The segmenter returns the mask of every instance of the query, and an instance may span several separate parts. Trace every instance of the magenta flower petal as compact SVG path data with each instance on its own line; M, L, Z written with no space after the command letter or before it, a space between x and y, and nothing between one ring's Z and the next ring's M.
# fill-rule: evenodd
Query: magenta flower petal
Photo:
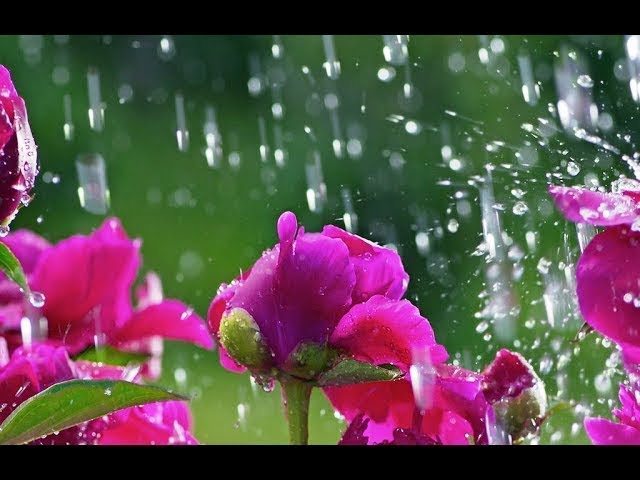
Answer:
M630 196L623 193L604 193L596 192L580 187L550 186L549 191L554 200L557 207L569 221L581 222L599 226L630 225L640 216L640 209L637 202Z
M12 252L19 260L28 280L30 278L42 253L51 247L50 243L46 240L38 235L28 230L21 229L11 233L0 241L9 247ZM15 305L3 305L13 302L21 303L24 299L24 295L15 283L7 279L3 273L0 273L0 305L11 308ZM6 324L2 318L4 315L0 314L0 331ZM15 308L21 308L16 305Z
M317 234L305 234L294 240L283 236L280 244L264 254L253 266L250 273L228 302L227 308L243 308L254 318L273 353L276 363L283 363L294 348L302 341L323 342L351 303L351 295L355 279L354 269L349 260L348 250L342 241ZM292 229L286 224L291 221L289 216L279 233L289 235Z
M101 433L98 443L102 445L195 445L199 442L190 434L191 421L189 412L184 402L169 401L140 406L127 409L112 415L112 419L107 429Z
M640 346L640 309L635 305L640 305L640 271L637 267L640 263L640 233L630 231L628 226L609 228L595 236L584 251L577 265L577 293L581 312L586 322L596 330L619 343Z
M421 316L418 309L407 300L397 301L377 294L364 303L355 305L349 311L340 321L330 337L330 345L341 348L354 355L361 360L376 364L392 363L406 372L412 362L412 349L429 350L432 364L438 364L446 361L448 355L444 347L436 343L433 331L427 319Z
M375 382L338 387L328 387L323 389L335 409L343 415L349 423L361 415L370 420L366 429L366 433L370 443L379 443L393 438L393 431L397 428L411 428L414 412L416 408L411 385L408 381L403 380L388 382Z
M8 246L14 255L18 258L25 273L28 275L34 271L42 253L51 247L51 244L44 238L27 229L20 229L10 233L10 234L0 240L3 243ZM5 274L0 274L3 278Z
M444 445L467 445L470 443L470 439L474 437L474 431L472 426L465 418L453 411L443 411L440 419L438 423L439 427L437 436Z
M23 198L28 198L28 194L34 184L38 169L36 146L30 128L24 100L17 93L6 68L0 65L0 166L0 223L5 225L9 223L17 212Z
M375 295L383 295L391 299L398 300L405 294L409 280L409 276L405 271L400 256L395 252L389 249L375 244L361 237L349 233L332 225L326 225L322 231L322 235L342 240L349 250L350 258L355 270L356 280L352 296L354 304L363 302Z
M0 412L0 423L5 420L17 405L30 397L56 383L74 378L75 370L64 349L54 347L44 344L33 344L30 350L20 348L13 353L9 363L0 369L0 405L5 405Z
M241 283L249 274L249 270L229 284L223 284L211 304L207 316L207 324L212 335L217 336L222 316L226 309L229 301L235 294L238 287ZM228 354L224 346L218 343L219 356L221 365L228 370L237 373L243 373L247 369L235 362Z
M458 367L446 364L436 366L435 370L437 374L437 384L439 388L448 393L455 398L459 398L463 401L474 401L482 390L482 385L483 375Z
M630 426L601 418L588 418L584 419L584 426L587 434L594 445L640 445L640 430Z
M154 304L133 313L126 323L113 334L113 341L117 344L135 341L155 336L160 336L167 339L191 342L203 348L211 350L214 346L213 341L202 319L188 306L177 300L165 300L158 304Z
M102 332L107 332L114 328L113 322L117 321L112 312L117 298L124 296L121 292L128 292L139 263L138 245L132 241L110 241L98 240L92 236L75 235L44 251L41 255L32 278L32 289L44 293L46 300L42 311L48 320L50 337L64 340L71 352L76 352L93 342L93 337L96 332L96 320L100 320ZM102 306L107 300L111 302L102 310ZM105 235L99 231L99 236Z

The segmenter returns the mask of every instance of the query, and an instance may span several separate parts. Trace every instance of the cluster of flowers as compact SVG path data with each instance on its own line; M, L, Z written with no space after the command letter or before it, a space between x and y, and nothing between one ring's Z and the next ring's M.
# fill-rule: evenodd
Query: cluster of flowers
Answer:
M543 383L522 355L504 349L479 373L449 363L446 348L438 343L427 319L405 298L409 278L397 253L329 224L319 233L306 233L292 212L282 213L277 224L279 243L264 252L252 267L229 284L222 284L211 304L206 323L183 302L163 298L160 279L151 272L136 290L137 305L132 304L131 292L141 264L139 240L129 238L117 218L109 218L90 235L75 235L54 245L27 229L5 234L20 205L27 204L39 167L24 102L18 95L4 66L0 68L0 239L19 259L33 293L25 292L4 276L0 277L0 424L26 399L61 381L76 379L119 379L141 383L160 377L163 338L184 341L212 350L216 339L222 367L239 374L248 370L258 383L280 382L293 441L307 443L306 418L311 388L320 386L337 411L349 422L340 444L478 444L515 443L536 432L546 416L547 401ZM619 344L630 381L620 387L621 410L612 411L619 421L587 417L584 427L594 443L640 443L640 278L635 267L640 258L640 182L620 180L612 194L579 188L551 187L550 191L559 209L569 220L607 227L588 244L577 266L578 300L586 323ZM195 444L190 413L185 403L172 401L127 408L34 441L39 444ZM107 348L142 355L142 363L125 367L84 360L86 351Z
M159 278L153 273L147 274L145 283L136 290L137 306L132 305L131 292L141 261L139 240L129 238L117 219L111 218L89 236L76 235L52 245L45 239L28 230L18 230L0 239L15 255L22 265L33 293L30 297L2 275L0 282L0 424L23 402L57 382L74 379L122 379L135 382L158 378L160 371L163 338L187 341L211 350L214 345L203 320L187 306L176 300L164 300ZM186 402L171 401L132 407L34 441L39 444L190 444L197 443L190 431L193 423ZM0 222L5 230L21 204L26 203L38 169L33 138L30 131L24 102L18 95L5 68L0 65L0 164L3 170L0 183ZM122 351L143 353L148 360L132 369L78 359L79 354L97 346L101 348L114 348Z
M628 380L620 385L619 394L622 408L612 410L617 422L601 418L585 418L584 427L593 444L640 444L640 272L638 268L640 264L640 181L623 178L614 182L612 192L594 191L585 188L552 186L550 192L558 208L568 220L605 228L590 241L579 259L576 270L577 292L580 310L585 321L591 328L614 341L619 346Z

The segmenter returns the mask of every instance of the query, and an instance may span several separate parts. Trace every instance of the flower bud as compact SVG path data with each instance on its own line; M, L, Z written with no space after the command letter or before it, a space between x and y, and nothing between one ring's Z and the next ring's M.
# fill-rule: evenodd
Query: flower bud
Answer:
M252 370L265 370L271 367L272 363L272 354L263 337L257 324L251 315L245 310L241 308L233 308L232 310L224 314L221 320L219 331L219 338L222 345L234 361Z
M501 349L492 363L486 367L482 373L484 377L482 388L486 399L493 407L498 421L515 442L516 441L536 432L545 415L547 406L547 399L544 384L535 372L532 366L520 354Z

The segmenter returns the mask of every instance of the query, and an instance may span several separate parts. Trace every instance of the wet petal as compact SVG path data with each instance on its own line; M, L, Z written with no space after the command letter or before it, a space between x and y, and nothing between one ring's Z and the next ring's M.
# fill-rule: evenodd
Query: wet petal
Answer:
M407 300L397 301L377 294L365 303L354 305L339 322L330 338L330 345L343 349L361 360L377 364L391 363L406 372L412 362L412 352L416 350L426 350L430 352L432 365L446 361L448 355L444 347L436 343L434 333L427 319L421 316L419 310Z
M361 237L349 233L332 225L326 225L322 231L322 235L333 238L337 238L343 241L349 250L349 254L356 274L356 282L353 292L353 303L363 302L375 295L383 295L391 299L399 300L405 293L408 285L409 277L405 271L400 256L395 252L389 249L375 244Z
M326 340L331 331L350 304L355 275L345 246L341 241L316 234L304 234L288 245L277 245L272 251L266 251L254 265L250 273L228 303L227 308L245 308L255 320L274 354L276 363L283 363L289 354L301 341L322 342Z
M358 415L362 414L371 420L367 429L367 433L371 438L371 442L378 442L392 438L392 433L395 428L409 428L412 422L415 405L411 384L405 379L395 381L383 382L375 382L338 387L327 387L322 389L336 410L349 422L353 421Z
M215 346L203 320L189 307L180 301L168 299L158 304L154 304L133 313L126 323L113 334L113 339L116 344L134 341L156 336L160 336L166 339L186 341L211 350Z
M638 267L640 260L640 233L631 232L629 227L612 227L595 236L583 253L579 260L576 271L577 281L577 293L581 312L586 322L597 331L619 343L640 346L640 271Z
M191 422L190 415L186 406L183 402L177 402L169 401L130 408L118 414L112 415L107 427L100 435L99 445L194 445L199 443L189 432Z
M602 418L588 418L584 419L584 426L587 434L594 445L640 445L640 430L630 426L618 423Z
M550 186L549 191L557 207L568 220L575 222L581 222L599 226L630 225L640 216L640 210L637 203L631 196L620 193L604 193L596 192L579 187Z
M91 236L76 235L62 241L42 253L32 279L32 289L43 293L47 297L42 311L49 323L49 335L54 338L63 339L72 351L76 351L93 342L95 331L95 322L99 317L104 333L113 328L116 317L128 313L128 302L124 300L128 294L140 261L137 244L130 241L120 241L108 242L97 240ZM122 304L121 310L114 314L114 308ZM102 303L107 306L101 311Z

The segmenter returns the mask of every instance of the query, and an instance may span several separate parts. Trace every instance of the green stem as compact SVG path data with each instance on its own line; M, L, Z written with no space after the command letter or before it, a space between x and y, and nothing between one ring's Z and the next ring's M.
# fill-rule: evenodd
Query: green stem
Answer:
M308 444L308 415L311 392L313 387L307 383L295 380L288 380L286 381L281 381L284 411L289 425L289 437L291 445L304 445Z

